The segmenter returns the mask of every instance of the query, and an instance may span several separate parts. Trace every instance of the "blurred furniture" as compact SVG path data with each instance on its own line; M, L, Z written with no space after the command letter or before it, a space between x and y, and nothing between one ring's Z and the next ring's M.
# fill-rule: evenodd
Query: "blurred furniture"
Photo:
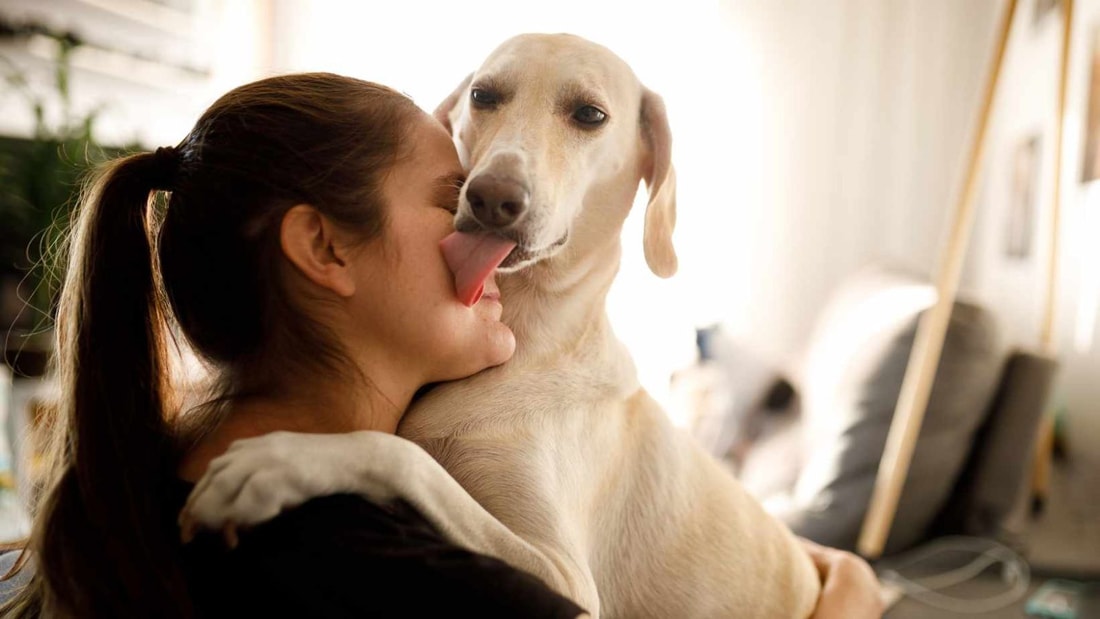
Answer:
M0 605L9 599L21 588L29 582L33 569L26 569L21 571L14 578L4 581L0 579ZM0 576L8 573L10 569L14 566L20 555L20 551L5 551L0 553Z
M824 544L854 550L868 506L919 321L936 298L932 285L883 268L869 268L853 275L832 294L789 384L797 395L785 411L766 406L776 384L784 384L773 370L772 387L756 388L757 396L740 398L757 408L726 410L736 439L705 444L714 454L725 460L751 492L797 533ZM997 537L1023 486L1039 419L1054 377L1055 363L1043 355L1005 349L998 335L994 318L984 307L956 301L949 320L942 355L908 475L899 498L899 509L884 550L894 554L937 535L956 533ZM712 373L722 358L709 361ZM761 383L754 375L750 385Z
M1063 21L1058 88L1058 104L1055 126L1054 155L1055 159L1052 172L1052 211L1050 228L1051 238L1048 251L1047 287L1044 302L1044 316L1040 336L1041 348L1048 356L1055 356L1057 348L1056 318L1058 298L1061 221L1061 200L1064 132L1066 102L1071 40L1074 20L1074 0L1062 0ZM1033 455L1030 483L1030 499L1041 509L1050 492L1050 472L1053 455L1055 424L1053 411L1048 411L1041 420Z
M949 329L949 321L958 308L955 299L975 217L979 181L986 143L985 135L989 125L1007 45L1017 7L1017 0L1007 0L996 40L990 75L984 92L963 186L935 280L936 297L931 308L920 320L880 464L876 467L877 477L857 545L860 555L877 559L887 548L892 525L906 515L897 513L902 507L901 494L909 483L907 476L918 446L922 424L929 409L933 388L944 377L937 369ZM1056 325L1060 252L1062 163L1068 69L1074 10L1074 0L1061 0L1063 20L1055 129L1050 235L1043 320L1040 335L1041 354L1052 360L1057 352ZM1048 491L1054 418L1048 414L1043 418L1041 431L1031 437L1033 447L1025 450L1033 460L1031 495L1040 506Z
M10 368L0 362L0 543L8 542L19 539L26 535L29 529L29 520L19 492L19 448L21 435L20 428L22 417L19 413L20 400Z

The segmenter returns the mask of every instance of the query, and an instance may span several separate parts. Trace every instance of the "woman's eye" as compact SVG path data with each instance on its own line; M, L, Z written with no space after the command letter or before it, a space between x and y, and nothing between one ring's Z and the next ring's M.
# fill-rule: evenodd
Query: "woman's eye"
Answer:
M595 126L603 124L607 118L607 114L601 110L591 105L587 105L579 108L574 112L572 117L575 121L584 125Z
M471 100L477 107L492 107L500 102L499 96L491 91L479 88L473 88L470 94Z
M457 213L460 194L465 180L457 177L453 182L443 185L437 190L436 197L436 205L441 208L448 211L453 215Z

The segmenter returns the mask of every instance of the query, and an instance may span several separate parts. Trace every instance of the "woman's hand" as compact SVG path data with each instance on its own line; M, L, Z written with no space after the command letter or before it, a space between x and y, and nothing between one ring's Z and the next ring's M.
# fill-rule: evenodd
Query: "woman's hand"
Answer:
M880 594L880 587L876 576L866 561L852 553L822 546L805 539L800 539L814 563L823 584L817 607L812 615L812 619L857 619L881 617L885 609Z

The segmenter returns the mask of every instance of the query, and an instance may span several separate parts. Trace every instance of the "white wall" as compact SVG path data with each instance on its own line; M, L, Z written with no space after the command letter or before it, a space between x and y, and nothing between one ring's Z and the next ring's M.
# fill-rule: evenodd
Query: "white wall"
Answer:
M275 5L276 70L329 70L383 82L404 90L429 110L499 42L522 31L572 32L606 44L634 66L642 80L666 97L675 139L674 161L679 171L679 218L676 239L681 255L681 274L667 282L648 275L639 250L640 218L631 217L624 232L624 265L608 305L617 330L634 352L646 387L664 399L668 373L692 359L692 326L719 321L776 364L789 362L800 350L829 291L841 278L868 261L886 261L928 277L934 272L962 178L1001 7L1001 0L728 0L680 4L564 1L520 4L494 0L349 5L331 0L278 0ZM1001 256L1006 182L1013 144L1022 132L1042 130L1045 178L1038 188L1044 206L1049 200L1055 68L1059 27L1056 16L1034 27L1032 0L1020 0L1017 24L1008 53L990 145L976 235L964 275L963 294L997 307L1010 339L1024 346L1037 342L1048 231L1040 217L1031 263L1006 263ZM1100 360L1067 353L1066 398L1080 411L1090 408L1089 381L1072 378ZM1081 248L1067 241L1062 333L1071 332ZM1085 63L1075 64L1067 147L1066 172L1080 167L1073 119L1081 114ZM1080 229L1078 191L1073 183L1066 195L1066 228ZM1087 0L1081 8L1075 50L1085 49L1081 34L1100 0Z
M1093 327L1097 318L1096 307L1081 302L1095 293L1100 285L1097 269L1100 265L1100 242L1100 200L1096 200L1097 182L1088 187L1080 182L1084 145L1083 140L1089 82L1093 68L1092 55L1094 37L1100 24L1100 0L1078 0L1071 39L1071 57L1065 121L1066 142L1063 153L1063 214L1061 230L1062 241L1059 307L1059 353L1064 366L1058 399L1067 409L1071 426L1070 441L1079 448L1074 451L1087 460L1085 466L1100 471L1100 457L1088 448L1100 444L1100 341L1095 330L1083 332L1084 337L1075 337L1079 326ZM1044 45L1057 48L1060 24L1052 24ZM1030 83L1021 86L1020 97L1028 96ZM1049 210L1049 192L1042 194L1045 210ZM1048 165L1046 175L1050 177L1051 169Z
M803 345L827 293L844 276L868 261L883 260L925 276L932 272L949 209L955 196L994 25L990 2L949 0L831 0L825 3L796 0L729 0L724 3L726 22L750 33L752 57L764 78L755 94L764 110L757 145L760 171L738 206L753 228L750 294L745 296L734 320L738 332L781 361L789 358Z
M407 92L429 110L498 43L519 31L572 32L606 44L632 64L643 81L666 97L674 136L674 161L679 173L679 216L676 240L681 256L681 274L666 282L647 273L640 249L640 217L632 216L624 232L624 266L608 304L618 332L635 353L644 383L662 398L670 371L692 360L692 326L720 321L777 364L789 361L800 349L829 290L846 274L870 260L886 260L926 275L933 272L959 186L1002 0L731 0L672 3L657 1L520 3L492 0L355 3L338 0L200 0L208 19L199 33L216 63L205 88L185 96L143 88L125 79L85 70L74 83L79 106L108 99L112 107L101 127L105 140L129 139L134 125L147 145L174 144L214 97L235 85L276 71L327 70L384 82ZM1020 0L1020 18L1010 46L990 144L976 234L964 277L964 292L996 307L1014 341L1033 345L1038 334L1047 232L1041 218L1031 263L1006 263L1000 256L1011 149L1021 135L1036 129L1044 133L1040 212L1049 213L1052 130L1059 27L1057 17L1032 25L1033 0ZM1071 410L1095 422L1097 394L1092 377L1100 367L1100 352L1075 350L1071 343L1086 264L1100 264L1090 220L1078 180L1090 30L1100 21L1100 0L1078 0L1066 133L1063 276L1060 320L1065 369L1063 396ZM28 119L11 97L0 96L0 132L25 133ZM68 0L8 0L4 10L44 11Z
M188 15L145 0L85 2L78 0L4 0L0 12L8 21L44 24L57 32L70 31L89 43L98 43L141 56L172 58L210 66L208 75L199 77L150 62L135 61L122 54L105 54L87 46L74 52L71 85L74 112L80 116L95 108L101 110L96 126L96 138L106 144L119 145L135 141L149 148L176 144L191 128L200 114L216 97L233 87L270 71L270 2L266 0L194 0L195 13ZM8 41L0 45L0 53L27 77L32 89L47 101L47 117L54 127L60 118L53 85L54 49L49 40L40 37L29 44ZM24 97L0 81L0 134L27 137L33 129L33 116Z
M725 23L751 35L750 54L762 66L761 109L759 177L744 192L745 224L753 226L749 296L727 319L738 333L782 363L797 354L829 289L857 266L871 260L886 260L925 275L934 273L961 183L1001 9L1008 3L997 0L725 0ZM1021 0L1006 56L983 168L981 203L960 293L995 308L1010 344L1037 347L1043 310L1050 231L1056 86L1061 27L1058 13L1034 24L1032 0ZM1058 399L1068 408L1075 438L1087 444L1100 444L1100 386L1095 379L1100 367L1096 332L1087 329L1095 320L1095 307L1080 307L1095 288L1100 267L1100 199L1086 204L1087 188L1079 183L1092 32L1100 22L1100 0L1078 0L1072 44L1063 169L1063 209L1058 331L1063 369ZM1042 161L1038 188L1038 216L1031 256L1027 261L1007 260L1003 253L1012 158L1017 143L1032 132L1042 134Z
M608 303L617 334L634 350L643 383L660 399L666 399L669 373L693 360L695 323L716 321L732 314L747 286L750 239L755 232L736 205L756 170L759 154L740 144L757 144L761 100L750 95L759 89L752 83L760 78L760 66L751 66L743 36L731 36L720 20L716 2L592 2L581 0L529 3L500 0L471 0L460 3L420 1L354 4L329 0L282 0L276 3L276 67L284 71L326 70L384 83L410 94L422 108L430 111L503 40L523 32L570 32L606 45L633 66L642 81L665 98L674 137L673 161L678 173L679 216L676 239L681 261L681 274L666 282L647 272L641 250L643 194L625 228L623 266Z

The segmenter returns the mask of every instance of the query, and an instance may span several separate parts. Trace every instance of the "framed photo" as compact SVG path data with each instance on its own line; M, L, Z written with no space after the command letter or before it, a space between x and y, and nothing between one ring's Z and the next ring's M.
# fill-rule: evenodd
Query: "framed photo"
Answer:
M1089 50L1089 56L1090 76L1088 86L1087 116L1085 123L1085 148L1081 178L1082 182L1088 182L1100 178L1100 28L1094 28L1091 34L1091 44Z
M1043 22L1049 15L1055 12L1061 6L1061 0L1035 0L1033 18L1033 25L1037 26Z
M1011 167L1009 176L1011 185L1010 189L1004 241L1004 249L1006 257L1017 260L1028 260L1031 255L1036 223L1038 185L1041 160L1041 138L1037 133L1026 137L1016 144L1010 160Z

